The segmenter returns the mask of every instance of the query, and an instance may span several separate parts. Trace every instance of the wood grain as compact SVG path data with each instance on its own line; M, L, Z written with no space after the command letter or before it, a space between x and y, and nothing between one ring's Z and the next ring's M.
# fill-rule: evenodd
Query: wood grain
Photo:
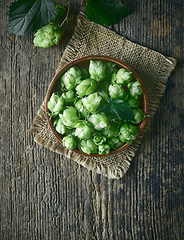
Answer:
M33 140L33 136L27 132L36 113L45 97L48 86L54 74L66 45L73 33L78 12L84 10L86 1L79 0L71 2L71 13L69 19L69 25L65 25L65 34L61 43L57 46L47 49L33 47L33 34L25 36L16 36L7 33L8 13L8 7L11 1L2 0L0 4L1 19L0 43L1 95L1 166L0 170L1 202L1 222L0 239L6 240L13 239L67 239L100 239L130 239L135 240L160 239L179 240L184 239L184 206L183 201L184 187L183 161L184 145L184 130L183 126L184 118L184 99L183 95L184 83L183 79L184 73L184 45L184 23L183 19L184 3L180 0L163 0L123 1L123 4L133 13L112 28L115 32L134 42L150 48L167 56L175 57L178 62L175 70L169 78L165 94L162 99L148 131L137 154L124 178L117 180L111 180L87 170L74 162L37 145Z

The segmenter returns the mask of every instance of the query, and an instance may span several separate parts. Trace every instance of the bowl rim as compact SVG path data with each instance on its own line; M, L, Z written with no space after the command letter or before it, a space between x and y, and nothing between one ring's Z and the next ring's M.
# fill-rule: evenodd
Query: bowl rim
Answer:
M138 75L133 69L123 62L122 61L112 57L103 55L90 55L88 56L82 57L74 60L70 62L60 69L56 75L53 78L48 88L46 96L45 104L45 108L47 120L48 124L56 138L62 143L62 139L59 134L60 133L57 133L53 126L51 121L50 120L50 116L46 113L50 111L49 110L47 106L47 104L49 100L52 93L52 89L54 85L65 71L76 64L88 60L102 60L113 62L117 64L121 67L131 71L133 74L136 80L137 80L141 83L141 87L143 91L143 96L144 102L143 106L144 110L144 114L146 115L145 119L141 122L139 128L139 132L135 139L135 140L133 140L131 144L129 143L125 143L124 145L117 149L113 150L108 154L91 154L89 155L77 149L75 149L69 150L81 155L89 157L107 157L114 154L119 153L127 148L136 140L141 133L145 125L147 119L148 109L148 100L146 91L144 85L142 81Z

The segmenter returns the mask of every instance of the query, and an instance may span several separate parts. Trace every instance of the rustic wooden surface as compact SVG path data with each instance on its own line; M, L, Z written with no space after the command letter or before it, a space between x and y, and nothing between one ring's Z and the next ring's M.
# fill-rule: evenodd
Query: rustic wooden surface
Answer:
M105 177L94 173L78 165L73 161L52 152L36 144L33 140L33 135L27 132L34 117L45 96L49 84L54 74L66 45L73 33L77 14L85 8L86 1L78 0L72 0L69 26L65 26L65 35L62 42L57 46L47 49L33 47L33 34L25 36L16 36L7 33L8 9L11 0L1 0L0 4L1 20L0 43L1 95L1 166L0 171L1 201L1 222L0 239L6 240L13 239L59 239L63 240L76 239L122 239L133 240L162 239L175 240L184 239L184 180L183 168L184 164L183 154L184 150L184 69L184 45L184 21L183 17L184 5L183 0L154 0L132 1L124 0L123 3L132 11L131 15L122 20L120 24L115 26L113 30L132 41L150 48L168 56L175 57L178 62L175 70L169 78L165 94L152 121L151 126L144 138L142 144L125 177L119 180L111 180ZM59 0L54 3L64 2Z

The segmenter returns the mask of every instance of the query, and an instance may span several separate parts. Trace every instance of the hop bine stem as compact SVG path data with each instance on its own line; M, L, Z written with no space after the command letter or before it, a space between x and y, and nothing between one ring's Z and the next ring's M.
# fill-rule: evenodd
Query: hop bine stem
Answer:
M67 4L65 5L68 5L67 13L65 18L61 24L59 28L61 29L63 25L68 19L68 17L70 9L70 1L72 0L69 0Z

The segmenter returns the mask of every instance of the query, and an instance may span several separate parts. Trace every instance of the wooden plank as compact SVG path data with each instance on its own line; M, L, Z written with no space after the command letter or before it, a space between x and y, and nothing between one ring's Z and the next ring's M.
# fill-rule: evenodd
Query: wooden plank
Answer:
M11 0L6 1L2 0L0 6L2 18L0 35L1 83L1 166L0 170L1 202L1 222L0 239L86 239L178 239L182 239L184 234L183 175L183 160L184 132L183 125L184 117L183 113L184 105L183 93L184 85L183 79L184 73L183 62L184 58L183 35L184 29L183 18L184 4L182 0L158 1L123 1L124 5L133 12L112 29L121 35L134 42L158 51L167 56L175 57L178 62L176 69L169 78L165 94L161 100L159 107L152 121L150 128L144 138L142 144L125 177L119 180L112 180L83 168L71 160L54 153L37 145L33 140L33 136L27 132L34 117L45 96L49 84L54 74L66 45L73 33L78 12L84 9L86 1L79 0L71 2L71 13L69 19L69 27L65 26L65 34L62 42L58 45L48 49L34 48L33 43L33 34L25 36L15 36L7 33L8 9Z

